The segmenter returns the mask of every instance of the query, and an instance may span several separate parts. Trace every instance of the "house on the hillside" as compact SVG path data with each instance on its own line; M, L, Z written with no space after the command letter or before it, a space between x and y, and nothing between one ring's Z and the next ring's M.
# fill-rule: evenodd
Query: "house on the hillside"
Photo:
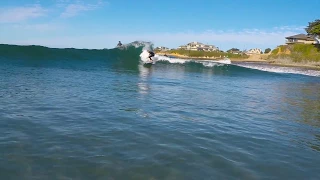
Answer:
M157 47L153 50L160 51L166 51L171 50L169 48L161 46Z
M249 54L247 55L254 54L262 54L262 50L258 48L255 48L251 49L245 52L245 54Z
M215 51L219 50L216 46L212 45L208 45L198 42L191 42L185 45L179 46L178 49L190 50L195 51Z
M286 44L298 44L296 43L303 44L317 44L317 42L314 36L302 34L296 34L298 35L288 36L290 37L285 37L286 39Z

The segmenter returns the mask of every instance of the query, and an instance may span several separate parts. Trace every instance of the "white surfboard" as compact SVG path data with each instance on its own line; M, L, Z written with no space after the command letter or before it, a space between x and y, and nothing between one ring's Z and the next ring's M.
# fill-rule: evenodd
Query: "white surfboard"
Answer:
M149 60L147 61L145 61L144 64L151 64L149 65L154 64L154 62Z

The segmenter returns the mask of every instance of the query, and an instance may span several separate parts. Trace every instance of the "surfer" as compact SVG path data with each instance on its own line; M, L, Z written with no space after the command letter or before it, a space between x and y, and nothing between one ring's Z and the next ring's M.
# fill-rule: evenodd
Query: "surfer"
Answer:
M154 52L147 50L149 54L148 59L149 57L150 61L152 61L151 57L154 57L155 53L154 55Z
M117 45L118 47L122 46L122 44L120 40Z

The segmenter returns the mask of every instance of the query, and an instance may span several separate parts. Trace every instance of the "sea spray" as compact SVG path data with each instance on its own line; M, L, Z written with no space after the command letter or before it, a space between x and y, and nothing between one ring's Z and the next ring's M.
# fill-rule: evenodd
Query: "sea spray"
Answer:
M149 52L146 50L142 50L142 53L140 55L141 61L144 62L150 61L149 56ZM158 61L158 57L160 56L154 55L156 56L152 57L153 63L157 63L155 62Z

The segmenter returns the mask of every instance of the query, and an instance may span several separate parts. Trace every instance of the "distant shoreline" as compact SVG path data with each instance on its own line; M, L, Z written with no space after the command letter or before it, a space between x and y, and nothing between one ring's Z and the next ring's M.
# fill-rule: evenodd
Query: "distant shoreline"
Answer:
M192 57L179 54L175 53L168 53L162 52L158 52L155 54L161 55L165 55L177 58L184 59L202 60L222 60L226 58L228 57L219 58L221 57ZM227 58L230 59L231 61L238 62L267 62L266 60L257 58L250 58L250 57L245 59L239 58Z
M304 68L312 70L320 70L320 66L315 65L311 65L298 63L284 63L278 62L274 60L267 60L267 58L269 54L260 54L262 55L256 54L252 54L254 55L250 55L249 58L242 59L240 58L227 58L231 60L231 62L246 63L244 62L253 63L265 63L271 65L285 67L291 67ZM222 60L226 58L222 58L204 57L193 57L182 55L175 53L168 53L162 52L158 52L155 54L162 55L167 55L167 56L181 59L185 59L202 60Z

